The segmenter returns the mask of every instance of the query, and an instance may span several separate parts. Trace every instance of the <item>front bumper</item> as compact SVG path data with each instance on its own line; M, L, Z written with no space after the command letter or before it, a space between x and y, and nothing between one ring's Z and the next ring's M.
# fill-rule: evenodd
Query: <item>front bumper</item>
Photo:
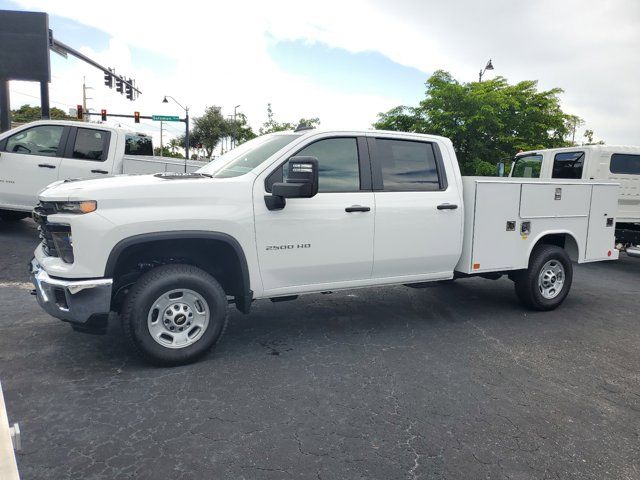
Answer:
M113 280L104 278L81 280L67 280L56 278L51 278L40 266L34 258L29 267L39 305L49 314L59 319L77 324L84 324L89 321L91 317L108 314L110 310Z

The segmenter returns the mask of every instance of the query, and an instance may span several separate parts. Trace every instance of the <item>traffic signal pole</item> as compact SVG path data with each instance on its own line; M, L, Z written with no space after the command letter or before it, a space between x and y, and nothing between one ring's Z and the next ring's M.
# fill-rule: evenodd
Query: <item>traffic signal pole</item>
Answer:
M0 79L0 132L8 131L11 127L11 117L9 89L9 81L5 79Z
M189 159L189 141L190 143L189 134L189 113L188 106L185 110L186 114L185 121L186 122L185 147L186 158L184 168L185 174L187 171L187 162Z

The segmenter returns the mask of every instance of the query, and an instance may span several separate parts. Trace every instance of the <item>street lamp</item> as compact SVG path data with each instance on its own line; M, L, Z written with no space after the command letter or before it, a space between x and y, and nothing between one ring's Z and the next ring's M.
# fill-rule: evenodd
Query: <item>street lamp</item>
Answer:
M490 58L484 69L481 69L479 73L479 82L482 82L482 77L487 70L494 70L494 68L492 64L492 60Z
M186 162L189 158L189 107L185 107L180 104L175 98L169 95L165 95L162 103L169 103L168 99L170 98L172 100L185 111L186 134L185 137L185 152L186 156L185 165L185 174L187 170L187 162Z

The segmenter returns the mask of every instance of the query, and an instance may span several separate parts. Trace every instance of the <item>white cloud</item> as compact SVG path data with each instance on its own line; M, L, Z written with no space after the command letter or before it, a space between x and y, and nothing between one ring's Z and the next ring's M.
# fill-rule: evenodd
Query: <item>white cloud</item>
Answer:
M368 126L378 113L400 103L392 91L388 96L355 95L336 92L304 77L283 72L268 55L268 39L319 42L353 52L378 51L395 62L429 72L442 67L464 82L476 79L479 68L492 56L497 73L513 81L539 78L541 88L562 87L565 109L586 118L588 126L609 143L640 143L640 93L636 86L640 73L640 4L634 0L564 1L543 0L524 2L501 0L432 2L418 1L341 2L330 0L314 5L292 0L264 2L220 2L184 1L176 3L110 1L107 8L97 8L93 2L74 0L20 0L25 8L43 10L101 29L114 37L106 51L90 53L122 71L134 73L145 95L134 105L102 87L102 75L78 63L53 78L51 98L76 104L82 72L98 87L94 92L96 108L108 104L111 110L122 109L158 113L178 113L177 108L158 103L166 92L192 106L196 115L207 105L220 105L230 114L237 103L257 127L264 120L266 103L272 102L278 119L289 120L305 116L319 116L325 126ZM175 72L161 76L132 65L128 45L159 53L175 62Z

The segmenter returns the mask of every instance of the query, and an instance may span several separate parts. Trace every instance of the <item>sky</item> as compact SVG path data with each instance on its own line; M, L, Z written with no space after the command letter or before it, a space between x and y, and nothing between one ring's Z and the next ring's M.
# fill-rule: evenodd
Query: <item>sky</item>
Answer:
M52 78L50 96L52 105L67 110L81 102L83 77L90 88L88 106L98 112L102 107L113 113L184 115L176 103L162 104L163 95L172 95L196 117L208 106L220 106L225 115L232 115L236 105L256 130L266 119L266 105L271 102L276 120L294 122L303 117L319 117L323 128L369 128L379 113L398 105L416 105L424 96L424 82L435 69L447 70L460 82L476 81L479 71L491 57L495 70L486 72L486 79L500 74L512 83L524 80L538 80L540 89L563 88L561 99L564 111L582 117L598 138L609 144L640 144L640 0L440 0L367 0L308 2L281 0L259 1L192 1L170 2L113 0L99 3L83 0L0 0L0 9L47 11L54 37L123 74L135 78L143 94L134 103L104 86L101 72L71 57L65 59L52 53ZM38 84L13 81L10 85L12 109L26 103L38 105ZM157 144L160 124L149 121L136 126L132 120L118 122L153 134ZM183 124L165 123L165 140L183 133Z

